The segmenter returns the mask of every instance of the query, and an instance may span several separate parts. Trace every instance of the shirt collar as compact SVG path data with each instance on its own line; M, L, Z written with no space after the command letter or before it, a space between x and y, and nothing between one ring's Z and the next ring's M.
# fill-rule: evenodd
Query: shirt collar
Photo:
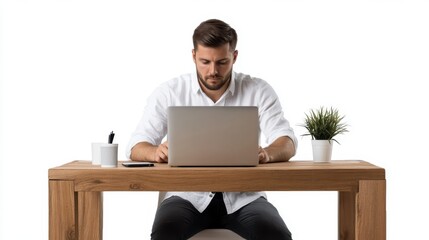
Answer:
M196 73L195 72L192 76L192 92L196 94L199 92L203 92L199 83L199 81ZM231 95L234 95L235 91L236 84L235 73L236 72L232 71L231 76L231 78L229 86L226 92L231 92Z

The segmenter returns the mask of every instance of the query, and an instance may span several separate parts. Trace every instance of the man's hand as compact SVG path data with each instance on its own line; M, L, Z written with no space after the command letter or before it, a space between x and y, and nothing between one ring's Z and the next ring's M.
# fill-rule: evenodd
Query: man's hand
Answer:
M165 142L159 145L156 149L155 154L155 158L154 156L155 161L160 163L164 162L168 162L168 141Z
M261 147L259 147L259 151L258 155L259 159L259 163L268 163L270 161L270 157L265 149Z
M136 144L132 149L130 158L134 161L145 161L162 163L164 162L168 162L168 142L166 141L158 146L150 144L151 143L145 142L141 142Z
M289 161L289 159L295 155L295 147L293 141L288 137L285 136L277 138L272 144L265 148L259 147L259 163L277 162L284 161Z

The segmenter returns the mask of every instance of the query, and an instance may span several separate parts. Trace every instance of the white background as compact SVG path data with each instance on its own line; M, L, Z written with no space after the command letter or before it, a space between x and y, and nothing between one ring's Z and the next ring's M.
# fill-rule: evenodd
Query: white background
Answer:
M428 196L424 196L428 181L426 169L428 136L428 89L425 85L429 78L429 2L413 0L393 1L384 0L302 1L218 1L61 0L4 0L2 4L1 55L1 182L0 239L48 239L48 169L76 159L87 160L91 158L90 142L106 141L109 131L116 131L115 142L120 144L120 160L125 159L124 148L141 115L148 95L161 83L182 73L195 71L191 56L193 30L200 22L209 18L221 18L237 29L239 57L233 69L267 80L276 90L285 112L300 141L297 155L292 160L311 160L310 138L299 137L305 130L298 126L309 109L321 106L335 106L346 118L350 132L337 138L342 145L334 145L333 159L362 159L385 168L387 180L387 234L389 240L420 239L427 234ZM276 205L296 239L337 239L336 192L269 192L269 199ZM105 192L104 239L148 239L156 205L157 193L153 192Z

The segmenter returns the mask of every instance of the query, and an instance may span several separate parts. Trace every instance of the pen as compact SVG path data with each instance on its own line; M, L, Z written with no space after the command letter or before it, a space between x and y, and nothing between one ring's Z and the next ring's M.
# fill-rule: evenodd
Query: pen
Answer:
M113 143L114 135L115 135L113 131L111 131L111 133L109 135L108 139L108 143L111 144Z

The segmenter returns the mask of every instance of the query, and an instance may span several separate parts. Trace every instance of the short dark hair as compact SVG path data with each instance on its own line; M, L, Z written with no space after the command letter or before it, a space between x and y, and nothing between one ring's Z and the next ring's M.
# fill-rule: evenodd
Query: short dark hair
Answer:
M198 43L199 44L206 47L218 47L223 45L229 43L232 51L234 51L236 47L237 41L237 34L235 30L226 23L220 20L216 19L210 19L201 23L194 31L193 37L193 41L194 49L197 50Z

